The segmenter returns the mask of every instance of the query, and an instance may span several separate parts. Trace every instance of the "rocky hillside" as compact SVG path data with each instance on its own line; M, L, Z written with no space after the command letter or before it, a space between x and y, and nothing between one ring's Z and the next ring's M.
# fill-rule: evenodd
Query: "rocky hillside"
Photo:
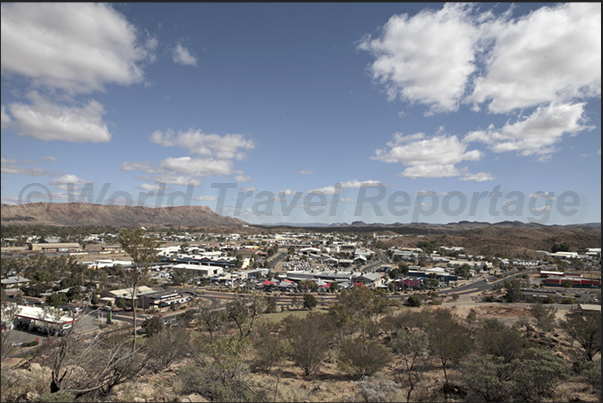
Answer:
M1 213L1 224L51 225L63 226L84 225L106 225L118 227L143 226L166 227L174 226L193 227L207 226L212 227L222 226L226 227L246 225L246 223L235 218L221 216L205 206L189 206L154 208L150 207L105 205L84 203L33 203L21 205L10 205L2 204Z

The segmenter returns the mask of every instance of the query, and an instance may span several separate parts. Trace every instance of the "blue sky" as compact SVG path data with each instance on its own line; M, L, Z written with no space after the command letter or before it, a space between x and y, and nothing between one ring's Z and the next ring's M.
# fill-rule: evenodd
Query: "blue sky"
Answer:
M108 204L203 205L251 223L416 222L498 221L512 220L558 224L601 222L601 5L581 3L374 3L203 3L51 4L2 3L2 203L90 201Z

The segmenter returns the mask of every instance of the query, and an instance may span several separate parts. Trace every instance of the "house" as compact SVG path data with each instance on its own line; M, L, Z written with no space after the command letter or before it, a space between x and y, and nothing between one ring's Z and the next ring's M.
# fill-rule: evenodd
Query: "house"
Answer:
M378 287L383 284L385 280L383 275L378 273L366 273L361 275L354 278L355 283L356 282L361 282L366 286L374 287Z
M31 281L30 280L22 276L16 275L18 276L12 276L1 280L1 284L2 286L8 288L19 287L27 284Z

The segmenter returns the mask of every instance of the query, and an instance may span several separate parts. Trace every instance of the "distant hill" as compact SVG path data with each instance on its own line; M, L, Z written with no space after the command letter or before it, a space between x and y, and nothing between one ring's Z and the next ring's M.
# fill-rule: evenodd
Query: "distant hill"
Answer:
M155 208L149 207L106 205L86 203L32 203L20 205L10 205L2 204L1 213L1 223L17 225L54 225L58 226L93 225L105 225L117 227L151 226L160 227L180 226L185 227L216 227L220 226L227 227L247 225L246 223L235 218L221 216L205 206L186 206Z

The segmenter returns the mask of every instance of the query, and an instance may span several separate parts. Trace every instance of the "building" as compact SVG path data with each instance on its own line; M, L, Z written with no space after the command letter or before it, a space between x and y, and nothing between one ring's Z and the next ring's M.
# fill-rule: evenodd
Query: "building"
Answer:
M188 302L194 298L194 294L189 292L162 291L145 294L140 297L140 304L143 309L155 309L159 311L163 311L169 309L171 305L176 305Z
M191 272L194 276L206 279L222 275L224 271L223 267L210 265L206 265L192 264L181 263L173 266L173 270L180 269L184 269Z
M34 251L60 252L67 252L80 251L83 249L79 243L31 243L27 246L29 246L29 250Z
M13 276L5 278L1 280L1 284L3 287L10 288L19 287L27 284L31 281L30 280L22 276Z
M140 286L136 288L136 296L132 297L133 288L120 289L109 291L105 291L101 292L100 297L100 301L109 303L113 303L117 299L121 298L127 300L137 300L143 295L155 292L156 291L146 286Z
M19 306L18 304L14 322L14 328L37 332L45 334L62 335L73 327L73 326L79 319L76 317L63 315L58 309L52 312L39 307Z

